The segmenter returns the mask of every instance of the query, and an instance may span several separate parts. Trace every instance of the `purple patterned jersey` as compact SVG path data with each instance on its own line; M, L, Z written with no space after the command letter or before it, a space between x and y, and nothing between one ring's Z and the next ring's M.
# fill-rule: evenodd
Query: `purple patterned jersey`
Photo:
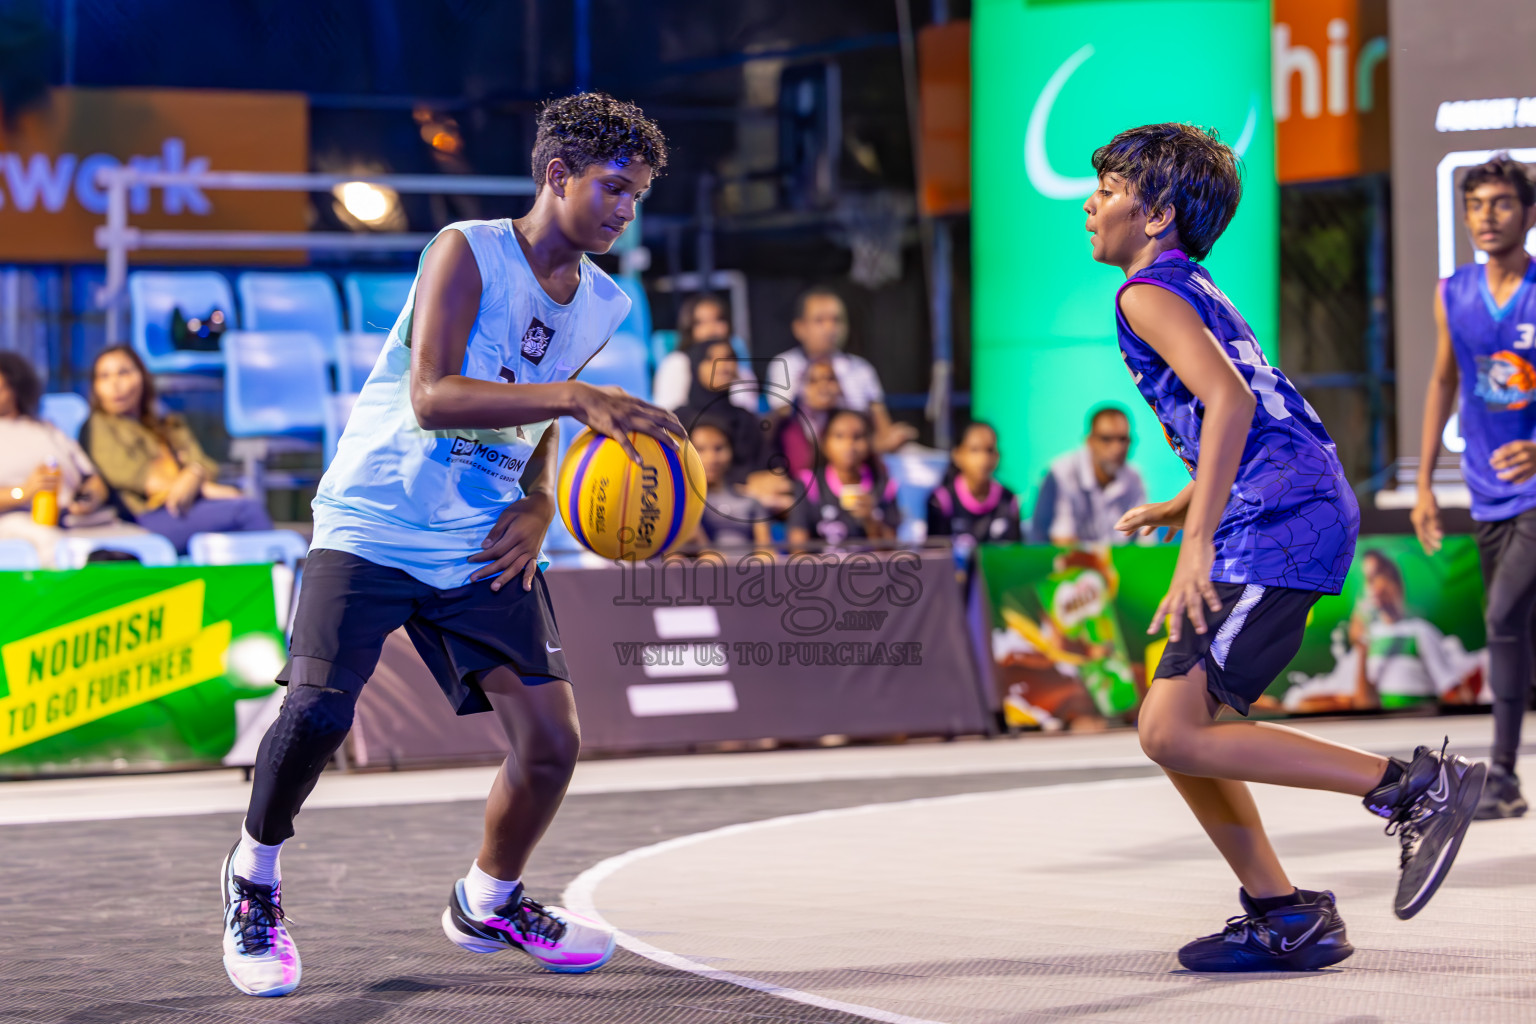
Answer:
M1461 471L1471 493L1471 515L1477 521L1495 521L1512 518L1536 506L1536 480L1515 484L1500 480L1490 461L1493 451L1513 440L1536 440L1536 320L1536 261L1532 261L1522 282L1501 308L1488 288L1485 267L1476 263L1462 266L1440 284L1450 336L1460 372L1460 430L1465 443Z
M1208 271L1175 249L1165 253L1122 285L1151 284L1168 290L1191 304L1252 388L1257 404L1231 495L1215 535L1212 580L1339 593L1352 560L1359 523L1359 509L1331 441L1314 410L1282 373L1267 363L1249 325L1212 280ZM1116 313L1119 346L1137 387L1157 416L1171 446L1193 477L1197 468L1204 407L1153 348L1134 333L1120 312L1117 292Z

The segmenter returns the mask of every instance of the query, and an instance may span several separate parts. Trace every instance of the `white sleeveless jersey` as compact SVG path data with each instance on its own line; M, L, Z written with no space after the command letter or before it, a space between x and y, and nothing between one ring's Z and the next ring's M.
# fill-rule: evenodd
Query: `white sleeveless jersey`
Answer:
M505 507L523 497L520 481L529 457L546 429L559 429L548 420L496 430L422 430L410 402L410 343L417 281L356 401L334 459L321 480L313 506L315 528L311 549L339 549L381 565L398 568L441 591L462 586L484 563L468 563ZM571 378L600 349L629 312L630 300L604 272L583 256L578 289L569 304L559 305L548 296L528 265L510 220L458 222L442 230L459 230L470 243L482 280L482 297L460 372L467 377L508 384L559 382Z

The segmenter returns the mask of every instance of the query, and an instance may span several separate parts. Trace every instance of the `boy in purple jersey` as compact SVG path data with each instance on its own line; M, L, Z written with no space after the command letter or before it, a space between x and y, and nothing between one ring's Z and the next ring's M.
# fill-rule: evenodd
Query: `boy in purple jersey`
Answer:
M1400 837L1403 861L1393 910L1403 919L1417 913L1440 885L1461 843L1482 786L1484 767L1424 746L1407 762L1346 747L1280 725L1215 720L1223 704L1243 714L1297 652L1310 607L1322 593L1338 593L1353 553L1359 513L1330 439L1307 402L1263 356L1251 329L1200 263L1237 211L1241 187L1236 157L1211 134L1187 124L1158 124L1123 131L1093 155L1100 186L1084 204L1094 259L1122 269L1127 280L1117 297L1118 342L1134 380L1192 475L1192 482L1170 501L1136 507L1116 524L1125 533L1165 526L1184 531L1173 579L1148 632L1167 624L1169 638L1138 720L1143 750L1163 768L1240 881L1242 911L1219 933L1194 940L1178 952L1182 966L1199 971L1306 970L1335 964L1353 953L1331 894L1293 887L1271 847L1246 782L1257 782L1355 794Z
M1532 681L1532 621L1536 606L1536 370L1536 267L1525 249L1526 234L1536 225L1536 192L1525 168L1502 153L1468 172L1462 182L1466 226L1475 246L1487 255L1487 265L1465 264L1437 286L1434 305L1438 334L1436 359L1426 395L1414 525L1425 551L1432 555L1441 545L1439 509L1430 485L1444 429L1460 386L1460 428L1466 442L1461 470L1472 496L1472 514L1487 593L1486 622L1495 728L1492 765L1476 817L1495 818L1519 816L1527 810L1514 769Z

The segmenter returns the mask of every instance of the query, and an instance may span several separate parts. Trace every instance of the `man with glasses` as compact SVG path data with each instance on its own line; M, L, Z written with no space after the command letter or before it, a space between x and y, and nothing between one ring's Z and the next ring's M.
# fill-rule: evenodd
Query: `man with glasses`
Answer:
M1119 405L1107 404L1093 408L1088 417L1089 429L1085 445L1054 459L1041 487L1034 518L1037 538L1063 547L1087 543L1124 544L1132 540L1114 529L1114 524L1129 510L1147 501L1145 484L1137 470L1127 462L1132 440L1128 413Z

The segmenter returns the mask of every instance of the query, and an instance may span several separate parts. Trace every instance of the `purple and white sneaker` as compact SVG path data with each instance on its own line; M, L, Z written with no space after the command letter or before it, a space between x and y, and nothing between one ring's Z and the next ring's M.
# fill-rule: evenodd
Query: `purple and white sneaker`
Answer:
M559 973L585 973L601 967L613 956L616 938L612 929L558 907L543 905L524 895L524 888L520 883L507 901L487 917L479 918L470 913L462 879L455 883L442 918L442 927L447 937L462 949L477 953L490 953L510 948L524 951L548 971Z
M229 979L241 991L251 996L271 997L288 995L298 986L301 974L300 957L283 922L280 882L270 886L257 884L233 874L232 863L234 852L233 848L223 864L221 878L224 904L223 919L223 962Z

